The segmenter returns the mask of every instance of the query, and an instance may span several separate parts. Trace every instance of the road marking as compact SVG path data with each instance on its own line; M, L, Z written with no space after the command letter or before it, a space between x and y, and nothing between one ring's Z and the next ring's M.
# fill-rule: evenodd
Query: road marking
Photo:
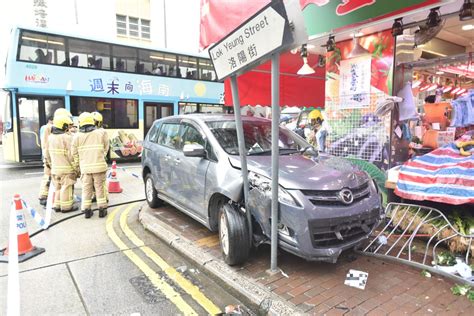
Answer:
M138 247L154 262L175 282L211 315L221 314L221 310L209 299L200 291L198 287L193 284L172 267L153 250L144 244L144 242L128 227L127 220L128 214L135 204L132 204L123 211L120 217L120 226L122 230L131 242Z
M191 306L189 306L173 288L169 284L162 280L160 276L154 271L120 239L113 228L113 223L115 216L120 209L124 206L120 206L115 209L112 212L107 218L106 223L106 230L109 237L122 252L145 274L155 287L161 291L166 297L169 300L185 315L198 315ZM130 207L134 205L133 203Z
M40 172L32 172L24 173L24 175L36 175L45 173L42 171Z

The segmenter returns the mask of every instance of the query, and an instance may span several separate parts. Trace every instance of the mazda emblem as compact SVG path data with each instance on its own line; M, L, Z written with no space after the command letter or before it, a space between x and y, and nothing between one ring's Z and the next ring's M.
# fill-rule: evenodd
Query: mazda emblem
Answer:
M339 197L342 202L346 204L351 204L353 201L353 196L352 192L348 189L344 189L339 192Z

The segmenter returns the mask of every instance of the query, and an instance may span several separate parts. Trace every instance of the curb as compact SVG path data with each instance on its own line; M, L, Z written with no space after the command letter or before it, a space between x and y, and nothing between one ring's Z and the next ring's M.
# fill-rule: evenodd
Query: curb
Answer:
M270 315L304 315L305 313L300 310L293 304L282 299L252 279L244 275L238 273L232 268L222 261L216 259L208 253L203 253L201 249L193 244L190 240L183 238L177 230L154 217L150 208L146 204L140 208L138 218L145 229L151 232L180 253L196 263L209 274L215 277L220 284L232 291L236 292L236 296L240 296Z

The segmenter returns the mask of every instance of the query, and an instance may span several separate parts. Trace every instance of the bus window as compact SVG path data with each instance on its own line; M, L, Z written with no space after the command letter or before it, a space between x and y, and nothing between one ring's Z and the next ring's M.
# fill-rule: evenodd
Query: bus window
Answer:
M71 112L73 116L78 116L84 112L100 112L103 116L103 122L104 128L114 129L123 128L138 128L138 104L137 100L103 98L75 97L71 97Z
M101 69L110 70L110 54L109 45L97 42L88 41L75 39L69 39L69 51L70 65L75 66L89 68Z
M158 52L148 52L150 53L149 57L152 61L152 68L151 73L157 75L168 76L173 77L177 76L176 65L176 55L169 54Z
M189 79L197 79L197 58L193 57L185 56L178 56L178 63L180 72L181 73L176 76Z
M121 71L131 72L135 72L136 68L137 58L137 51L135 48L131 48L122 46L117 46L113 45L112 48L113 64L114 70Z
M183 114L196 113L198 112L198 108L196 103L187 103L181 102L178 104L179 108L179 114Z
M64 99L62 98L58 98L48 97L44 99L44 103L45 113L46 120L51 117L51 119L54 115L54 112L59 108L64 108Z
M19 56L19 60L26 61L48 64L66 65L65 50L64 39L60 37L23 31L21 34Z
M210 60L203 59L199 58L199 78L200 80L204 80L215 81L216 79L216 74L215 74L213 66Z
M224 105L218 104L200 104L200 113L224 113L223 106Z

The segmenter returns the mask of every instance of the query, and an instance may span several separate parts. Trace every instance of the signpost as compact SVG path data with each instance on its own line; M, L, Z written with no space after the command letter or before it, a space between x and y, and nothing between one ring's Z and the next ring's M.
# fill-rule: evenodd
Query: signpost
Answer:
M282 0L274 0L224 38L209 49L209 54L218 78L221 81L230 76L238 142L242 176L244 187L244 195L245 211L249 234L249 241L251 245L253 238L252 223L250 211L248 207L248 197L249 187L246 154L237 81L237 76L265 61L270 57L272 58L272 162L272 194L271 219L278 219L278 191L279 149L278 145L280 113L279 108L279 52L294 44L292 31L287 17L285 7ZM277 273L278 220L272 220L271 227L271 260L270 273ZM306 40L306 31L304 35Z
M292 43L293 37L291 32L284 5L281 1L273 1L258 12L226 37L214 45L209 50L209 54L214 66L218 79L221 81L227 77L243 73L269 58L272 53L285 47Z

